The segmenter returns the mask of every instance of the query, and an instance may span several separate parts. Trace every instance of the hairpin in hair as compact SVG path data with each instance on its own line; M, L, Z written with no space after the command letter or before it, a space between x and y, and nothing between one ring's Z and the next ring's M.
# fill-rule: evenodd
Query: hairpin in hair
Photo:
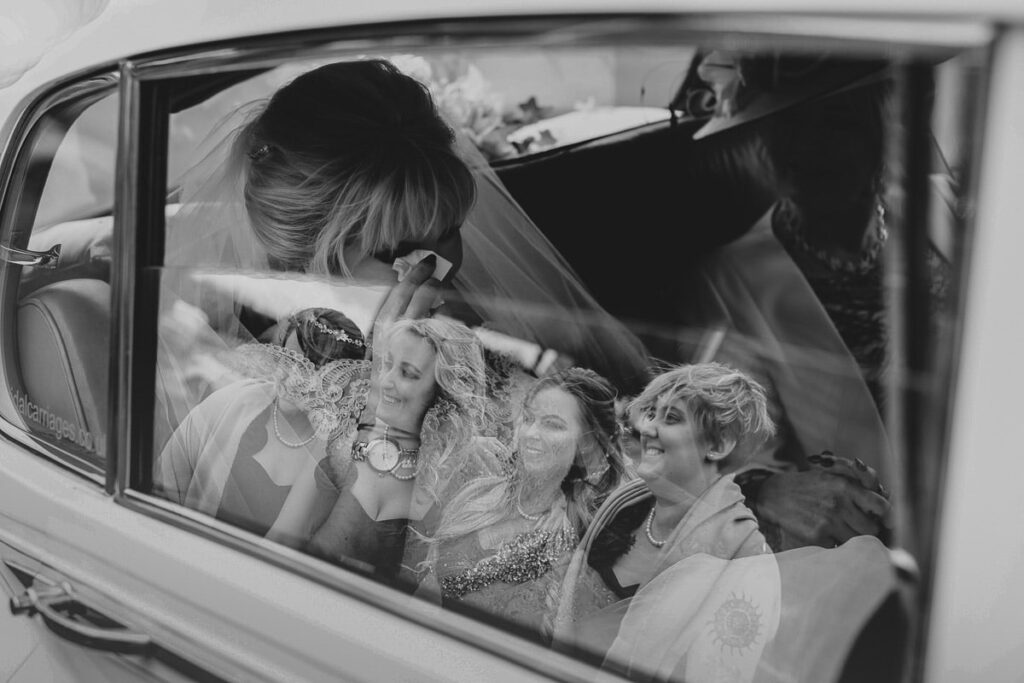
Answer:
M251 150L248 154L249 158L253 161L257 161L269 154L271 149L269 144L263 144Z
M366 346L364 339L355 338L349 335L343 330L339 329L335 329L325 324L317 318L312 318L309 322L319 331L324 334L329 336L338 341L349 343L361 348Z

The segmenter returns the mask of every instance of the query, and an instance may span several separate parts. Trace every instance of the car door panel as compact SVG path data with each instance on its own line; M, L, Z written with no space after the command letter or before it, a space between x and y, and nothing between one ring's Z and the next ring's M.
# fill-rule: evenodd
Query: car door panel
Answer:
M155 676L151 667L115 654L78 645L55 635L39 617L4 609L0 614L0 680L16 683L33 683L40 681L59 683L85 681L184 681L183 677ZM8 565L25 567L26 558L8 545L0 543L0 583L3 587L3 597L11 602L26 593L25 585Z
M249 555L137 512L119 503L95 486L38 457L4 443L0 447L0 463L6 474L0 481L0 544L53 580L68 580L85 601L108 617L132 629L150 635L159 647L214 677L235 680L375 680L382 678L414 680L452 680L453 675L475 680L522 679L528 670ZM404 596L409 612L437 609L409 596ZM143 658L137 658L138 665L154 674L160 668ZM368 591L389 590L361 577L351 577L364 582ZM460 658L458 672L449 667L453 655ZM112 656L101 653L86 658L106 661ZM68 644L76 654L82 647Z

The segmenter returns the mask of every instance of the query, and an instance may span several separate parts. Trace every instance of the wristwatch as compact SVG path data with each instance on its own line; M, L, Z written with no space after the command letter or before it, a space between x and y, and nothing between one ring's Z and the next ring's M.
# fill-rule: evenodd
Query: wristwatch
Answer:
M403 449L387 435L390 428L386 427L384 436L367 441L353 441L351 454L352 460L356 462L365 461L375 471L382 476L389 473L394 475L394 471L401 466L407 467L414 466L419 452L419 448L409 449Z

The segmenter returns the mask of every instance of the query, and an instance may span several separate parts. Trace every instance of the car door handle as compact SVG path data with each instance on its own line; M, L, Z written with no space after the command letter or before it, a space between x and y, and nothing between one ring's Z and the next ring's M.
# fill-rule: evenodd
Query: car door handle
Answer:
M148 650L152 642L148 635L131 631L122 627L110 628L95 626L74 620L65 615L62 610L88 607L79 601L70 585L66 582L57 585L44 583L38 588L36 582L22 594L10 600L10 607L13 614L30 613L38 613L51 631L62 638L90 648L126 654L140 654Z
M0 260L5 261L10 264L39 267L49 269L57 268L61 252L61 244L58 244L46 251L35 251L0 245Z

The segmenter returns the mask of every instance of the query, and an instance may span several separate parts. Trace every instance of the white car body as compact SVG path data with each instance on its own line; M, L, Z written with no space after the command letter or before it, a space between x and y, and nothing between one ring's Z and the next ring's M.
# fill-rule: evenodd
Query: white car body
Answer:
M923 680L938 682L1022 680L1024 668L1024 545L1015 534L1024 515L1024 458L1017 452L1023 442L1024 365L1013 360L1024 346L1024 316L1020 316L1021 256L1024 252L1024 191L1020 181L1024 149L1024 6L1012 0L967 4L960 2L768 2L653 0L626 3L607 0L500 0L487 2L390 0L375 2L192 0L137 2L112 0L101 15L46 51L39 63L0 93L0 117L5 145L23 104L53 79L159 49L239 37L327 27L467 17L543 17L556 15L660 12L706 15L708 28L730 20L774 23L782 31L811 36L887 33L896 42L943 36L964 44L994 42L979 169L976 216L962 340L958 352L945 487L941 502L930 618L919 651L925 658ZM221 542L196 535L153 514L139 514L135 492L105 489L103 480L84 478L35 455L33 440L6 429L0 443L0 547L20 553L19 561L71 582L89 602L213 676L233 680L494 680L616 678L465 617L455 616L410 597L399 600L387 588L355 575L340 592L325 566L317 569L305 556L275 547L272 553L240 552L229 525L203 520L221 533ZM55 640L38 619L0 617L0 681L145 679L174 680L184 675L155 659L90 652ZM145 505L187 518L188 512L146 497ZM296 574L292 562L315 568ZM447 628L437 631L430 624L443 618Z

